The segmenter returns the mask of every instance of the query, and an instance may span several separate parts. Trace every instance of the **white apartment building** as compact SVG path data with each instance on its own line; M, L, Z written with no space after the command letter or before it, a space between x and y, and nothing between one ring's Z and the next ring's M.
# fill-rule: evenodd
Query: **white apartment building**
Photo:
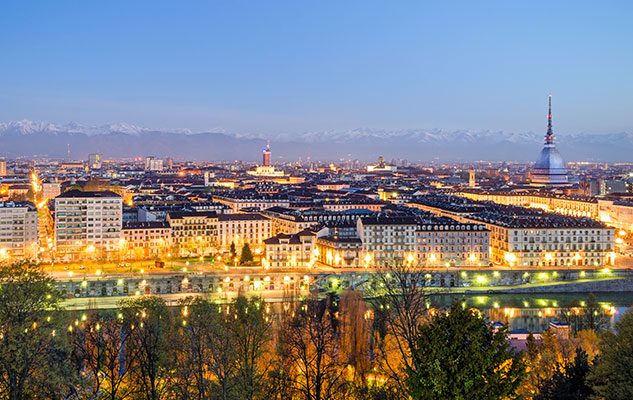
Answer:
M442 216L450 216L463 223L482 224L490 231L490 258L493 263L515 267L584 266L597 267L614 264L616 256L614 250L614 229L601 222L584 217L575 217L528 208L475 202L459 197L442 196L425 198L409 205L427 210Z
M237 213L235 214L224 214L218 215L218 241L217 243L219 247L226 250L230 248L231 243L234 243L239 252L244 243L248 243L251 249L256 253L263 250L264 240L272 236L272 225L271 220L260 214L254 213Z
M34 205L27 202L0 202L0 261L11 260L32 259L37 257L38 249L38 216Z
M265 257L263 261L264 267L279 268L300 268L311 267L316 259L315 248L316 250L316 234L308 229L294 234L287 234L281 233L270 238L264 240L265 246Z
M409 216L399 216L393 217L380 214L376 216L359 218L357 222L357 233L362 243L361 264L371 267L388 267L394 263L408 262L414 265L415 261L416 239L416 233L417 225L415 217Z
M163 171L164 167L163 163L163 159L159 159L152 156L150 156L145 158L145 170L148 171Z
M122 235L122 197L112 191L102 191L86 192L78 190L69 190L55 198L55 250L58 257L70 260L95 259L107 259L117 256L120 250Z
M145 259L155 257L161 257L170 254L171 249L172 231L168 222L164 221L153 221L151 222L132 222L124 223L123 228L123 240L121 248L122 254L124 258L133 259Z
M176 211L167 213L166 220L171 228L171 244L173 245L175 253L182 256L190 256L195 255L199 256L206 255L213 251L213 248L217 241L218 219L216 212L212 211L199 212L193 211Z
M445 221L437 223L421 223L416 232L416 258L419 266L432 267L489 266L490 261L490 232L484 225L476 224L465 224Z

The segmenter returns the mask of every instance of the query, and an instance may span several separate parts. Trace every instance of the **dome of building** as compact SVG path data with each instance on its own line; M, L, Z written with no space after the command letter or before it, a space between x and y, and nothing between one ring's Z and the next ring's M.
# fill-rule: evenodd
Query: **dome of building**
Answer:
M563 173L566 173L566 169L565 164L558 150L554 147L544 147L541 152L540 156L535 165L533 169L534 172L539 171L547 172L547 171Z
M545 138L545 143L539 157L531 171L531 184L538 186L545 186L568 185L568 179L567 171L564 160L556 148L552 125L551 100L551 95L549 98L548 128Z

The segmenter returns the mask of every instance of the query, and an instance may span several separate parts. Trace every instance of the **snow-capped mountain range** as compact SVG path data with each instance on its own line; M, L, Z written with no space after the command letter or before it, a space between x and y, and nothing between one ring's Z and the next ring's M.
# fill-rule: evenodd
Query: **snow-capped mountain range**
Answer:
M53 134L60 133L77 133L89 135L107 134L114 133L120 133L132 135L137 135L146 132L156 131L155 130L127 123L115 123L96 126L89 126L73 122L63 125L58 125L47 122L38 122L27 120L20 120L7 123L0 123L0 134L8 132L16 132L25 135L35 133L49 133ZM170 130L170 132L177 133L192 133L187 129L180 129L176 130Z
M518 133L488 131L424 129L386 130L366 128L309 132L290 135L273 135L230 133L222 129L214 129L204 132L196 132L186 129L152 129L126 123L91 126L73 123L63 125L23 120L0 124L0 157L33 156L65 157L70 144L72 158L84 158L91 152L101 152L107 157L129 157L141 155L169 156L195 160L257 160L266 141L270 140L275 160L313 159L330 160L345 158L372 160L379 155L416 161L444 160L448 161L497 160L529 161L538 157L543 141L543 133ZM633 150L633 132L607 134L558 134L558 148L567 161L631 161Z

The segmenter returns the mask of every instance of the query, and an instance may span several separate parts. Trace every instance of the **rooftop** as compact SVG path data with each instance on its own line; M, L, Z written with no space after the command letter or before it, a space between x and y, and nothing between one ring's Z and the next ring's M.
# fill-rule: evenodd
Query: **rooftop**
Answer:
M121 198L120 195L112 191L107 190L103 191L83 191L74 189L64 192L55 198Z

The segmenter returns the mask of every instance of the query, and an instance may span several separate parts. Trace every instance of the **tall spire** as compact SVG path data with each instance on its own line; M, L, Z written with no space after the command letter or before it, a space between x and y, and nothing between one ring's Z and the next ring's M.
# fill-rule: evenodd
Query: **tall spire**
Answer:
M548 98L548 119L547 132L545 138L545 143L548 144L553 144L555 139L552 127L552 98L551 93Z

